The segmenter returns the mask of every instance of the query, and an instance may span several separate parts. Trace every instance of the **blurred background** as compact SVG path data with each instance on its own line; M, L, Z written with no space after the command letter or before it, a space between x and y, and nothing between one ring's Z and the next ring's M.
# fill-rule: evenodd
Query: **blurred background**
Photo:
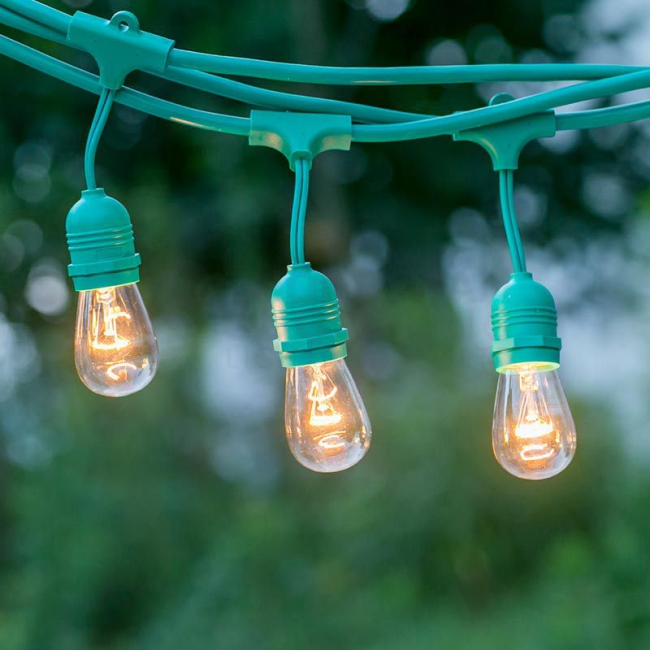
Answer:
M650 493L650 339L646 333L650 307L650 130L645 122L579 133L567 132L528 147L516 178L516 202L531 269L556 296L564 345L562 375L577 425L579 446L574 464L558 478L536 484L514 479L499 467L491 454L490 429L496 380L490 357L489 307L492 295L508 278L510 264L497 211L497 183L483 150L445 138L399 144L354 146L351 152L323 154L314 165L307 231L307 256L336 282L350 336L349 363L373 420L374 445L362 464L340 475L318 475L301 468L288 453L283 430L284 373L273 351L269 293L287 265L292 178L282 157L270 150L249 149L244 138L195 131L115 106L98 155L98 181L131 212L143 261L141 288L159 339L161 362L156 380L144 392L118 401L97 397L78 382L72 357L76 297L66 276L65 215L83 188L82 154L97 98L3 58L0 70L0 650L168 650L239 649L500 650L647 649L650 645L649 519ZM645 0L457 0L450 4L410 0L240 0L236 3L201 0L48 0L67 12L80 8L106 17L123 8L137 13L143 28L175 39L182 49L327 65L401 65L572 61L647 64L650 22ZM479 107L500 90L522 97L552 84L490 84L474 86L360 89L299 87L294 90L434 114ZM130 85L197 107L246 116L248 108L135 74ZM84 55L3 29L5 33L90 70L95 65Z

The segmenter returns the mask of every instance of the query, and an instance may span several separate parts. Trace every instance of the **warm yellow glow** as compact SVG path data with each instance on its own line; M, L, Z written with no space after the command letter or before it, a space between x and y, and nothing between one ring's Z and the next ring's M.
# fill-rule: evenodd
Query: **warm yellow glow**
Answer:
M499 376L492 431L492 446L498 462L510 473L520 478L531 480L537 480L549 478L559 473L570 463L576 448L575 427L558 375L552 364L534 363L510 365Z
M307 396L311 403L310 411L309 424L312 428L312 436L314 441L322 450L327 455L335 454L345 447L347 443L344 430L337 430L332 431L331 427L338 424L343 420L343 416L336 409L332 401L338 390L330 378L320 365L314 365L312 382Z
M498 370L506 374L515 374L519 375L522 373L528 373L543 372L555 370L559 367L560 364L548 362L526 362L522 363L509 364Z
M523 447L520 452L520 456L524 461L533 462L545 460L555 455L556 451L546 444L528 444Z
M555 447L557 436L552 422L548 416L540 411L548 411L543 397L539 392L539 381L534 368L526 368L519 376L519 386L522 393L522 403L519 410L519 417L514 432L519 455L522 461L534 463L548 459L556 453Z
M129 340L118 334L118 322L122 319L130 320L131 316L120 308L116 301L115 287L99 289L95 291L96 306L91 315L90 342L91 347L98 350L108 350L112 351L124 348L129 345ZM106 373L110 376L110 371Z
M107 368L106 373L107 377L114 381L123 381L125 377L128 377L128 372L137 370L137 366L135 364L128 362L123 362L121 363L116 363L111 365Z
M342 417L336 410L330 401L336 394L338 390L326 373L316 364L313 371L313 379L308 396L309 399L312 403L309 423L315 427L330 426L341 421ZM326 443L322 446L329 446Z
M553 446L556 437L554 429L550 423L530 415L526 417L535 419L517 425L515 429L515 437L523 441L519 450L519 454L522 460L532 462L544 460L549 458L556 453Z
M89 345L92 349L109 354L121 350L121 357L126 356L131 343L128 336L123 335L130 325L131 315L121 307L117 299L115 286L94 291L94 307L91 313L89 340ZM115 361L107 358L105 362L105 375L112 382L124 382L129 376L130 372L138 370L137 366L123 358Z
M530 414L526 416L527 421L517 425L515 431L515 436L518 438L523 438L525 439L542 437L551 434L553 431L553 425L547 422Z
M371 432L365 408L344 359L338 359L333 361L288 368L287 372L285 410L285 423L287 438L291 451L298 461L307 468L320 472L337 472L353 466L364 456L370 444Z
M322 448L327 452L332 453L343 449L346 445L346 439L340 434L342 433L331 433L315 438L315 440L321 448Z
M158 354L156 339L145 307L136 284L121 285L79 292L79 297L75 335L75 364L79 375L85 385L98 394L113 397L120 397L136 392L148 384L156 373Z

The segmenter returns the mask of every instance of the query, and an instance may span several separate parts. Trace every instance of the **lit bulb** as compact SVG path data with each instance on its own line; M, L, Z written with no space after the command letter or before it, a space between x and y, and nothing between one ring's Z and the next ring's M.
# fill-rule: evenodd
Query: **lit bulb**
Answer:
M358 463L365 455L370 445L372 433L367 413L356 386L344 360L340 359L331 362L288 368L286 382L285 423L288 443L292 453L302 465L316 472L334 472L344 470Z
M546 364L514 364L499 375L493 422L493 450L498 461L508 472L522 479L537 480L552 477L566 468L574 457L576 446L575 427L560 380L554 366Z
M156 372L158 360L158 347L149 317L136 284L79 292L75 340L75 362L78 374L82 381L90 390L101 395L113 397L125 396L140 390L151 381Z

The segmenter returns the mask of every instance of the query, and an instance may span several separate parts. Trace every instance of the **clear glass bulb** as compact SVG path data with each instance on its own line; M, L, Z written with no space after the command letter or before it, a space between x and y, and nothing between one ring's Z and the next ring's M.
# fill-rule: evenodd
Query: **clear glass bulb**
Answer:
M158 347L149 317L136 284L130 284L117 287L109 287L91 291L79 292L75 337L75 363L80 379L92 391L104 396L117 397L129 395L144 388L154 377L158 362Z
M494 414L492 437L494 454L502 467L515 476L525 479L536 480L552 477L566 468L573 458L576 448L575 425L558 375L554 367L547 364L515 364L499 375Z
M285 424L288 443L292 454L302 465L316 472L335 472L347 469L360 461L369 449L372 434L366 409L344 359L287 369L285 404Z

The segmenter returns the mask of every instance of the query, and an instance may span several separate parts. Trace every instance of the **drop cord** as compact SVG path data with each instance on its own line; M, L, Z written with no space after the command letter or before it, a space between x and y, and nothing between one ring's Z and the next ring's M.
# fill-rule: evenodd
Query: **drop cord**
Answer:
M297 254L299 263L305 263L305 228L307 204L309 191L309 165L308 160L298 160L298 164L302 166L302 185L298 217L297 238L296 246L297 248Z
M295 185L291 219L290 242L291 265L298 264L298 247L297 243L298 237L298 227L300 206L302 193L303 175L302 162L298 159L295 169Z
M513 179L511 170L499 171L500 196L500 200L502 216L507 241L512 261L514 272L525 272L525 261L522 242L514 214L514 205L512 199Z
M305 264L304 237L307 203L309 187L309 164L307 160L298 158L295 162L295 187L291 221L290 243L291 253L291 264Z
M111 109L115 95L117 91L103 88L101 93L92 124L89 133L86 145L84 161L84 166L87 189L92 190L97 188L95 172L95 164L97 149Z
M527 270L525 254L524 248L517 220L514 202L514 171L511 170L507 172L507 197L509 205L509 210L511 225L517 249L521 270L523 273Z

